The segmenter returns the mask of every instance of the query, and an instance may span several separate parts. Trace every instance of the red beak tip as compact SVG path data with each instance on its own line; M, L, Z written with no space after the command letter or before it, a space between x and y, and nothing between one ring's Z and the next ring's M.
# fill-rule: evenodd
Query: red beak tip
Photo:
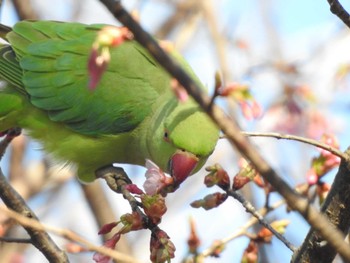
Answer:
M186 152L177 152L172 156L171 161L171 175L174 179L175 183L179 184L185 180L192 172L195 168L198 162L198 158L194 155L190 153Z

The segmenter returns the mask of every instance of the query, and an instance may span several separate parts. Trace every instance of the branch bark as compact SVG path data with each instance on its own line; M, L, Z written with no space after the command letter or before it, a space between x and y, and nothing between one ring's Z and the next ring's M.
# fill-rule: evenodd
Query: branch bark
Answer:
M339 169L334 181L321 210L328 218L330 222L344 233L347 233L350 227L350 175L350 166L348 161L342 161ZM336 250L327 242L324 242L324 240L317 231L311 228L300 249L294 254L292 262L316 262L321 263L332 262L336 254ZM349 160L350 154L350 147L346 152L347 160Z
M67 256L53 241L47 233L43 231L39 231L31 226L23 226L27 232L31 236L32 243L35 247L39 249L48 260L50 262L55 262L60 263L69 262ZM24 216L38 220L38 219L34 213L27 205L23 199L8 183L0 168L0 197L6 205L9 208Z
M262 157L249 141L240 132L238 124L227 116L219 107L211 103L211 99L208 95L204 94L196 84L177 63L172 60L149 34L144 31L140 26L122 6L121 1L105 0L100 0L124 26L128 27L133 33L137 41L147 49L150 53L172 76L176 78L179 82L187 91L208 114L227 136L232 145L236 147L246 159L250 160L252 164L259 173L285 198L289 206L300 213L309 223L314 229L318 231L343 258L350 262L350 250L348 245L344 240L344 235L333 227L324 215L320 214L314 207L310 205L306 199L297 193L283 180L277 174Z
M327 0L330 6L330 11L343 21L346 25L346 26L350 28L350 17L349 13L345 10L338 0Z

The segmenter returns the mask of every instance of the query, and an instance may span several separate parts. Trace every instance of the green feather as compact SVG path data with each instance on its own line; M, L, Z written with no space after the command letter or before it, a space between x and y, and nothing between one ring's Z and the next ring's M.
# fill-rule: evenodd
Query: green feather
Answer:
M199 169L213 151L218 138L218 130L208 117L203 113L192 99L180 104L170 88L171 77L158 64L143 47L134 41L127 41L117 47L110 50L111 60L96 89L92 92L87 88L89 80L87 65L93 43L99 31L105 25L92 25L47 21L23 21L16 24L8 35L0 34L9 44L0 45L0 78L8 83L0 92L0 132L14 126L19 126L28 130L30 136L40 141L46 150L63 162L68 162L77 165L79 178L85 181L93 181L95 169L114 162L144 165L145 159L151 159L166 172L170 158L179 149L188 151L200 158ZM171 54L201 86L199 81L191 69L181 56L175 52ZM164 131L169 132L169 141L164 139Z

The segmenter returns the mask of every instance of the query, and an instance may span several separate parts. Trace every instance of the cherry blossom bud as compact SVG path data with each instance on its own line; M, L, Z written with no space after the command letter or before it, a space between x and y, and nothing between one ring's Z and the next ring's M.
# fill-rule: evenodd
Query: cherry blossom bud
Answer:
M238 173L233 179L233 188L234 190L238 190L240 189L245 185L251 181L251 179L249 177L245 176L243 176Z
M161 263L170 262L171 259L174 258L175 254L175 247L173 243L171 242L169 237L164 231L160 230L156 230L156 231L152 233L151 237L150 246L150 251L151 253L150 258L152 262Z
M258 245L255 241L251 240L244 252L242 256L241 263L258 263L258 254L259 248L258 250Z
M339 166L340 162L341 161L339 157L334 155L328 151L324 149L319 149L320 153L319 157L314 157L312 160L310 169L307 173L307 180L309 185L312 185L318 183L320 179L321 178L332 169ZM321 139L321 141L335 148L339 149L339 145L334 135L326 134L324 134Z
M227 195L222 193L217 192L217 193L210 194L208 195L203 199L197 200L191 203L191 206L194 208L199 208L201 207L206 210L209 210L213 208L217 207L221 204L227 199Z
M217 257L216 258L220 257L220 254L224 251L225 247L225 245L222 241L218 240L215 240L212 245L212 247L216 247L215 248L211 254L209 254L213 257Z
M244 185L253 180L258 176L258 174L251 164L248 163L245 159L241 158L238 163L239 167L241 168L240 170L235 176L233 180L233 184L232 188L235 190L237 190L241 189Z
M241 84L237 83L232 83L224 87L219 90L219 95L231 98L236 101L239 105L243 115L247 120L258 119L256 118L262 117L261 116L263 112L261 107L256 100L255 100L250 91L248 85Z
M308 171L307 176L307 182L311 187L311 185L315 185L318 182L319 178L317 174L316 173L315 169L312 168Z
M117 232L122 234L137 230L144 229L144 224L142 216L139 213L135 212L130 213L127 213L123 215L120 217L120 221L123 225L123 227Z
M116 233L113 237L106 241L103 246L108 247L106 248L114 249L116 244L119 240L121 236L121 234L120 233ZM93 260L97 263L109 263L111 259L109 256L101 254L96 252L93 256Z
M187 242L189 249L190 253L195 254L197 253L197 250L200 244L200 240L197 233L195 226L195 222L194 222L193 218L190 218L190 235L187 241Z
M282 220L277 220L272 222L271 225L278 233L283 234L285 233L287 227L290 223L290 221L285 219L280 219Z
M210 172L209 174L205 176L205 178L204 182L207 187L211 187L215 185L217 185L223 189L228 189L230 185L230 179L227 173L219 164L216 164L213 166L205 168L207 169L205 170Z
M109 223L102 226L98 233L99 235L103 235L108 233L112 231L111 230L117 226L120 222L111 222L113 223Z
M270 243L273 236L273 233L268 229L264 227L259 231L259 232L256 239L258 242L269 243ZM285 230L288 225L289 225L290 221L288 220L278 220L276 221L275 221L270 224L272 228L274 228L278 233L283 234L285 233Z
M163 197L159 194L155 195L151 195L153 196L147 195L142 195L141 198L141 202L142 202L145 214L151 219L154 224L159 224L163 215L164 215L167 210L164 197Z
M97 86L110 61L110 48L115 47L122 44L125 40L131 40L133 37L132 33L125 27L106 26L100 30L94 43L89 57L87 68L88 68L89 76L90 77L88 86L90 90L94 90Z
M100 55L98 51L97 47L93 47L90 54L88 62L88 67L87 65L90 79L89 77L89 82L88 86L90 90L94 90L99 82L101 78L107 67L110 58L107 52L105 51Z
M138 195L144 194L144 192L135 184L129 184L125 186L125 189L129 191L130 193Z
M86 248L78 244L74 243L70 243L72 242L65 244L65 251L69 253L76 253L74 254L78 253L85 252L88 250Z

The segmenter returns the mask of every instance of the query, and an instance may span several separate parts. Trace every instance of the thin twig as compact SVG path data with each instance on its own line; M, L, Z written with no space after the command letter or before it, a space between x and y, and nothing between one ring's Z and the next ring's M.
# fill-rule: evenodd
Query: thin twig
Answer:
M228 117L219 107L214 104L209 108L211 98L200 89L196 83L158 44L148 33L144 31L141 27L123 7L121 1L105 0L100 0L113 14L117 19L133 33L135 38L142 46L146 48L157 61L161 65L176 79L208 114L227 136L232 145L236 147L245 158L249 160L258 172L286 199L289 206L297 211L308 221L310 225L320 233L331 245L335 249L350 263L350 250L348 245L344 240L344 234L337 230L328 222L327 218L316 210L306 199L296 192L278 175L258 152L254 146L240 133L240 129L236 122Z
M340 150L329 145L312 139L294 135L287 134L283 134L271 132L267 133L257 132L241 132L243 135L251 137L270 137L278 139L283 139L296 141L311 145L328 151L344 160L347 158L346 154L345 154L341 151Z
M212 246L206 249L201 253L197 256L200 257L207 257L213 253L217 248L218 246L226 244L240 236L244 235L250 227L251 227L257 223L258 223L258 219L255 217L251 217L248 221L247 223L246 223L238 229L236 231L225 238L221 239L220 242L219 242ZM257 212L264 217L267 213L272 211L285 204L285 200L280 200L274 204L268 209L264 207Z
M248 221L247 223L242 226L237 230L236 231L225 238L222 239L218 242L214 244L210 247L206 249L201 253L197 256L200 257L207 257L211 255L219 246L224 245L237 238L238 237L242 236L246 233L248 229L260 221L255 217L251 217ZM269 213L275 210L286 203L287 202L283 199L281 200L276 202L267 208L268 207L264 207L258 210L258 213L262 216L264 216ZM309 187L306 185L307 184L298 186L296 190L299 192L304 192L306 187Z
M27 238L20 238L4 237L0 237L0 242L13 243L18 243L31 244L32 242L32 240Z
M35 229L40 232L47 231L62 237L73 242L79 243L85 247L90 251L94 251L108 256L113 259L127 262L131 262L135 263L137 260L129 256L103 246L97 246L83 238L79 235L71 231L66 229L62 229L43 224L38 221L34 219L28 218L16 212L0 207L0 210L5 213L11 218L15 220L23 226L28 227ZM49 261L52 262L64 262L62 261Z
M269 230L282 242L293 252L296 251L296 247L289 242L286 238L272 227L254 207L252 204L241 195L237 192L231 189L230 189L226 191L226 193L234 198L239 201L246 210L248 212L254 216L259 222L262 225Z

